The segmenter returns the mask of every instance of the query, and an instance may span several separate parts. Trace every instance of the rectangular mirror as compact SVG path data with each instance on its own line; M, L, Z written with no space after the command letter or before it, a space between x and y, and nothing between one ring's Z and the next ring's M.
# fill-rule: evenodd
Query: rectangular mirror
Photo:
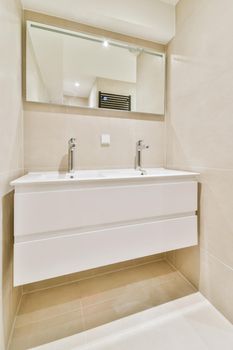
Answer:
M26 101L92 108L99 108L156 114L164 115L165 76L165 54L156 52L150 49L139 47L126 43L105 38L46 25L31 21L27 21L26 68Z

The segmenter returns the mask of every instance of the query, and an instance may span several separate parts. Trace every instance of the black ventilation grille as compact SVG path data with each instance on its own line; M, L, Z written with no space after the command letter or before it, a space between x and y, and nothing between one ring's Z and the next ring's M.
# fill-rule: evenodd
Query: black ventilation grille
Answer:
M106 93L99 91L99 108L115 109L120 110L131 111L131 96L120 95L108 93Z

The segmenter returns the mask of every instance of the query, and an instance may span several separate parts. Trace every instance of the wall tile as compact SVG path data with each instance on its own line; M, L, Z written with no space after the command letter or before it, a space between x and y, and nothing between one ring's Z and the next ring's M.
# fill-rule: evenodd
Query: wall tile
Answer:
M199 214L200 247L181 250L167 254L167 258L193 283L200 286L200 289L211 302L232 321L233 317L232 299L228 291L232 289L232 276L233 260L232 256L233 234L232 210L233 206L233 159L232 155L233 143L232 133L233 129L233 102L232 98L233 84L233 48L230 44L233 27L232 17L233 3L229 0L217 1L195 0L180 0L177 9L177 35L168 47L168 113L166 121L166 163L169 168L181 168L200 172L200 209Z
M201 250L201 263L200 286L200 290L220 312L232 322L233 322L233 292L232 294L233 286L233 269L226 265L204 250Z
M21 288L13 288L13 192L9 185L11 180L22 174L23 164L23 149L22 134L23 120L22 116L21 71L21 8L20 1L16 0L2 0L0 6L0 30L2 34L0 44L0 89L1 93L0 98L0 263L0 348L5 350L9 339L11 330L22 292Z
M163 122L150 120L111 118L105 117L85 116L56 113L52 113L25 111L24 115L25 127L25 168L30 171L41 170L61 170L65 171L67 168L67 160L68 140L72 137L76 137L78 144L76 165L78 169L121 168L125 168L134 167L137 140L143 138L146 143L150 145L150 149L144 151L144 166L151 167L163 164ZM108 147L101 146L100 139L102 133L109 133L111 137L111 145Z

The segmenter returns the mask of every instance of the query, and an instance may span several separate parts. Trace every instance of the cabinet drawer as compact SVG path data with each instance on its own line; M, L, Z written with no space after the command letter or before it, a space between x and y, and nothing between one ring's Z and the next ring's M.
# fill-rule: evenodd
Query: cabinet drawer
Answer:
M89 231L84 233L50 238L46 239L15 243L14 248L14 284L15 286L55 277L110 264L176 249L191 246L197 244L197 218L195 215L180 218L115 227L99 230Z
M197 208L197 182L188 182L161 183L153 184L127 185L110 186L110 185L93 188L84 188L69 190L17 193L15 195L15 236L41 233L54 231L70 230L101 225L127 222L150 218L195 212Z

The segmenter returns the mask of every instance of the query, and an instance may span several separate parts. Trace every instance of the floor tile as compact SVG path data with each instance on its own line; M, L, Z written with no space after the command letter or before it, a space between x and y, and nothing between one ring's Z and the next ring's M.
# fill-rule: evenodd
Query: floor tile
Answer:
M96 276L76 282L26 294L23 296L19 311L16 320L12 343L11 350L23 350L50 342L95 328L143 311L169 301L195 292L195 289L176 271L166 261L157 261L138 266Z
M194 293L187 296L121 319L87 331L80 334L39 347L32 350L72 350L76 349L83 350L152 350L156 349L163 350L221 350L233 350L233 325L228 321L199 293Z
M31 348L31 347L46 343L82 332L84 330L84 326L82 314L82 310L80 309L75 311L66 313L65 314L54 317L36 321L26 324L25 326L15 327L13 336L13 340L11 345L10 350L22 350Z

